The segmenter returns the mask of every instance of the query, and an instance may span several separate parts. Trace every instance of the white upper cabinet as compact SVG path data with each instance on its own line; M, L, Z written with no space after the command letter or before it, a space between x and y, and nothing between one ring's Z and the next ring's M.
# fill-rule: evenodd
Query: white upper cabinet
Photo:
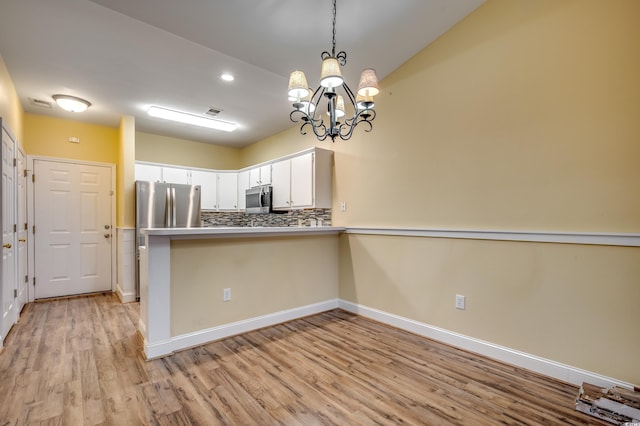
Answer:
M182 168L162 167L162 181L166 183L186 184L190 184L190 170Z
M162 167L156 165L136 163L135 166L135 179L141 181L162 182Z
M250 186L250 170L243 170L238 173L237 195L238 207L239 210L246 210L246 191Z
M278 210L310 208L331 208L332 198L332 164L333 152L316 148L313 152L307 152L272 164L271 172L273 192L273 209Z
M314 197L314 153L308 153L291 159L291 183L290 188L291 200L291 208L313 207Z
M289 159L276 162L272 164L272 205L273 209L277 209L282 210L290 208L290 202L291 196L290 192L291 178L291 161Z
M270 184L272 183L271 176L271 164L267 164L262 166L253 168L249 170L250 187L254 187L257 186Z
M218 172L218 186L217 190L218 196L218 210L238 210L238 172Z
M191 183L194 185L201 185L201 210L213 210L217 209L217 172L209 171L191 170Z

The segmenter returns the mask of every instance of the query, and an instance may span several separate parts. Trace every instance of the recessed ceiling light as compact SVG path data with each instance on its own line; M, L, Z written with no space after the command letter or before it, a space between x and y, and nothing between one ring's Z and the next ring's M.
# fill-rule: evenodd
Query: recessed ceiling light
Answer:
M86 110L91 104L90 102L78 97L67 95L62 95L58 94L52 96L58 106L67 111L72 112L82 112Z
M220 75L220 79L224 81L229 82L234 81L235 77L230 73L226 72Z
M177 111L155 106L149 108L148 113L150 116L164 119L198 126L224 131L231 132L237 129L237 124L188 113Z

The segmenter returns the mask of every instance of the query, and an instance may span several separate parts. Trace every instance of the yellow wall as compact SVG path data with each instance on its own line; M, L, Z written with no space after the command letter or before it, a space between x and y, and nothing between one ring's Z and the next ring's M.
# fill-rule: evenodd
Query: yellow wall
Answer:
M23 120L23 109L18 98L15 88L2 57L0 55L0 116L5 122L5 126L9 128L14 137L16 138L22 146L23 134L22 124Z
M135 122L135 117L131 116L123 116L121 120L119 132L118 160L117 177L117 187L116 191L117 199L117 226L122 227L135 227Z
M352 225L582 231L637 232L640 224L640 197L630 195L640 193L640 170L636 161L640 156L640 77L640 29L634 18L640 15L640 2L629 0L606 2L599 0L541 0L533 2L505 0L491 0L381 82L381 94L376 99L377 117L372 134L359 129L350 141L318 143L320 147L336 150L337 199L348 201L348 212L334 215L334 222ZM306 148L315 142L312 135L300 136L297 127L242 150L244 165Z
M71 120L62 119L32 114L24 114L24 138L23 145L28 155L55 157L85 161L100 162L118 164L119 130L115 128ZM80 138L80 143L72 143L68 141L70 137Z
M136 160L183 166L222 170L235 170L240 168L240 149L204 143L145 133L136 132Z
M171 241L171 335L175 336L273 313L336 299L338 295L338 235L325 236L244 238L176 241ZM231 288L231 302L222 302L223 288Z
M381 82L381 94L376 99L377 116L372 134L357 130L352 140L317 144L335 151L334 224L350 226L639 233L640 227L640 119L640 25L640 2L633 0L490 0ZM343 299L630 382L640 384L640 370L632 354L640 353L640 340L634 306L640 298L640 248L378 236L346 235L341 237L340 295ZM261 161L315 144L312 135L300 136L298 126L243 150L243 164ZM454 294L467 295L467 311L454 309ZM347 201L347 213L337 211L338 201ZM621 348L622 354L610 358L611 348Z

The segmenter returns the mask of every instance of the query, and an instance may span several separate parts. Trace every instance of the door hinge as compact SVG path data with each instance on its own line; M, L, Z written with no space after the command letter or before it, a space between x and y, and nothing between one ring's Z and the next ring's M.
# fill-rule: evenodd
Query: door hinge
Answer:
M35 183L35 174L32 174L32 183Z
M15 158L13 158L13 166L16 167L17 165L17 159Z
M24 223L24 229L25 231L28 230L28 224L26 223Z
M33 280L33 286L36 286L36 278L34 275Z
M14 298L17 298L17 293L18 295L17 290L17 289L14 289Z
M14 224L14 228L13 226L14 230L14 233L18 232L17 231L17 224Z
M23 176L26 177L28 176L28 172L27 169L24 169L23 172Z
M25 275L25 283L28 283L28 275Z
M32 228L32 233L35 234L36 232L36 227L34 224Z

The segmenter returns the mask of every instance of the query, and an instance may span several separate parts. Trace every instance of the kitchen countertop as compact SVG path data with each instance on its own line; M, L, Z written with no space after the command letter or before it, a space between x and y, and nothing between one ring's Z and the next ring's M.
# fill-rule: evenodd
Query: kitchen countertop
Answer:
M346 231L346 227L324 226L318 227L205 227L183 228L146 228L141 230L141 233L148 236L169 237L172 239L200 239L215 238L248 237L283 236L294 235L316 235L335 234Z

